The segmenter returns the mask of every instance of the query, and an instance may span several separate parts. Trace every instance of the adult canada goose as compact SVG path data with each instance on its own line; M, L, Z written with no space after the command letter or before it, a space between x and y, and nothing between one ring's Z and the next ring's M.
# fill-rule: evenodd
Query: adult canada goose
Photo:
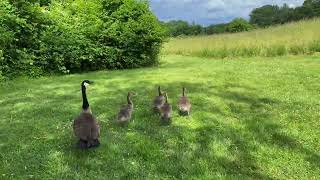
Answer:
M189 116L191 108L191 104L187 96L186 95L186 89L184 86L182 92L182 97L180 97L178 104L179 114L181 115L185 115Z
M153 107L154 111L159 113L161 109L162 106L164 105L165 101L164 93L162 92L160 86L158 86L158 96L156 96L153 102Z
M82 97L83 101L82 110L82 111L79 116L75 119L73 124L73 128L75 135L79 140L78 147L84 149L95 147L99 147L100 143L98 139L100 134L100 127L96 119L92 114L87 97L86 93L86 89L88 85L93 83L93 81L85 80L81 83Z
M130 121L134 106L132 101L131 98L131 97L135 95L136 94L132 92L128 92L127 99L127 105L126 105L121 108L119 113L118 114L117 118L117 122L121 124L125 124L129 122Z
M164 104L161 108L161 119L162 123L170 123L171 121L172 111L172 107L168 101L168 96L166 92L164 94L165 99L165 103Z

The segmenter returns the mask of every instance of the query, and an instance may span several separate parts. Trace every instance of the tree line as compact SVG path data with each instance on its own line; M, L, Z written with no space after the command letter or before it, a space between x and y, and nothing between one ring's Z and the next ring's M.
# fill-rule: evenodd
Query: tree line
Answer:
M305 0L302 6L296 7L289 7L286 3L282 6L274 5L265 5L261 7L254 9L250 14L249 20L241 18L236 18L228 23L214 24L204 27L200 25L194 23L190 24L186 21L179 20L175 20L167 22L161 22L166 27L168 35L174 37L185 35L208 35L224 33L228 32L231 33L244 31L248 31L257 28L262 27L266 27L274 25L297 21L304 19L308 19L320 16L320 0Z

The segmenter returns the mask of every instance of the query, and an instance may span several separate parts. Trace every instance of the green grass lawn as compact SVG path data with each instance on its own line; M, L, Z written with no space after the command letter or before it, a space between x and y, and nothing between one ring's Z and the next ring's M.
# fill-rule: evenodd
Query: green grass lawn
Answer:
M95 177L99 179L110 179L127 178L137 179L208 178L241 179L245 178L264 179L320 179L320 56L301 57L257 58L226 60L205 59L179 56L167 56L162 58L161 67L119 71L104 71L64 76L44 77L36 80L17 79L1 86L0 91L0 153L0 179L80 179ZM73 118L80 112L81 103L80 84L83 79L95 80L95 84L89 87L88 96L93 112L101 123L101 147L84 152L74 148L76 142L72 129ZM158 85L162 85L167 92L175 111L172 126L160 126L159 117L151 113L150 106ZM118 127L114 123L115 116L121 105L125 103L127 91L134 91L139 94L134 98L135 110L131 124L125 128ZM183 85L187 88L193 105L192 116L188 118L178 117L176 104Z

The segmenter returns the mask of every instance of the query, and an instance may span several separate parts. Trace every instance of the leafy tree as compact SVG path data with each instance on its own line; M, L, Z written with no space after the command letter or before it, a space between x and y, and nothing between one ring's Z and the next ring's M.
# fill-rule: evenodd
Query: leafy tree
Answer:
M278 6L274 5L266 5L259 8L254 9L251 13L250 16L250 22L251 24L255 24L262 27L270 26L271 25L276 24L278 17L277 17L280 11Z
M226 29L227 32L235 33L238 32L248 31L253 29L255 27L252 25L246 20L242 18L237 18L235 19L231 22L229 24Z
M293 20L294 12L295 11L286 4L283 5L283 6L279 8L279 11L274 22L276 24L283 24L289 22Z
M189 30L188 34L191 35L199 35L203 33L203 27L200 25L194 23L193 22L191 26L189 26Z
M296 21L298 20L311 18L315 17L320 16L320 0L305 0L302 6L294 8L290 8L286 3L282 7L270 5L263 6L252 11L250 15L250 22L259 26L264 27L277 24L281 24L286 23L292 21Z
M205 28L205 30L204 30L206 34L210 35L212 34L216 34L225 33L226 31L226 27L227 29L228 24L213 24L215 25L211 25Z
M319 16L320 16L320 0L305 0L302 7L306 7L304 8L311 10L312 14L311 15L312 17Z
M320 4L320 0L305 0L303 4L303 6L316 6Z
M177 37L175 36L185 35L189 35L189 26L188 22L180 20L175 21L174 19L174 21L170 21L166 23L165 24L165 25L167 28L170 36Z

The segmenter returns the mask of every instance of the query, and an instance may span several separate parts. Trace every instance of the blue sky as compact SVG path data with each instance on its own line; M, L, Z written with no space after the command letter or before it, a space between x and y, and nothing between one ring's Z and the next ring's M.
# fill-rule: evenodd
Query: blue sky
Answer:
M236 17L242 17L248 19L250 13L254 8L259 7L263 5L270 4L274 4L281 5L285 3L292 7L299 6L305 1L303 0L150 0L151 8L160 20L166 21L171 20L175 20L179 19L204 25L221 23L228 22Z

